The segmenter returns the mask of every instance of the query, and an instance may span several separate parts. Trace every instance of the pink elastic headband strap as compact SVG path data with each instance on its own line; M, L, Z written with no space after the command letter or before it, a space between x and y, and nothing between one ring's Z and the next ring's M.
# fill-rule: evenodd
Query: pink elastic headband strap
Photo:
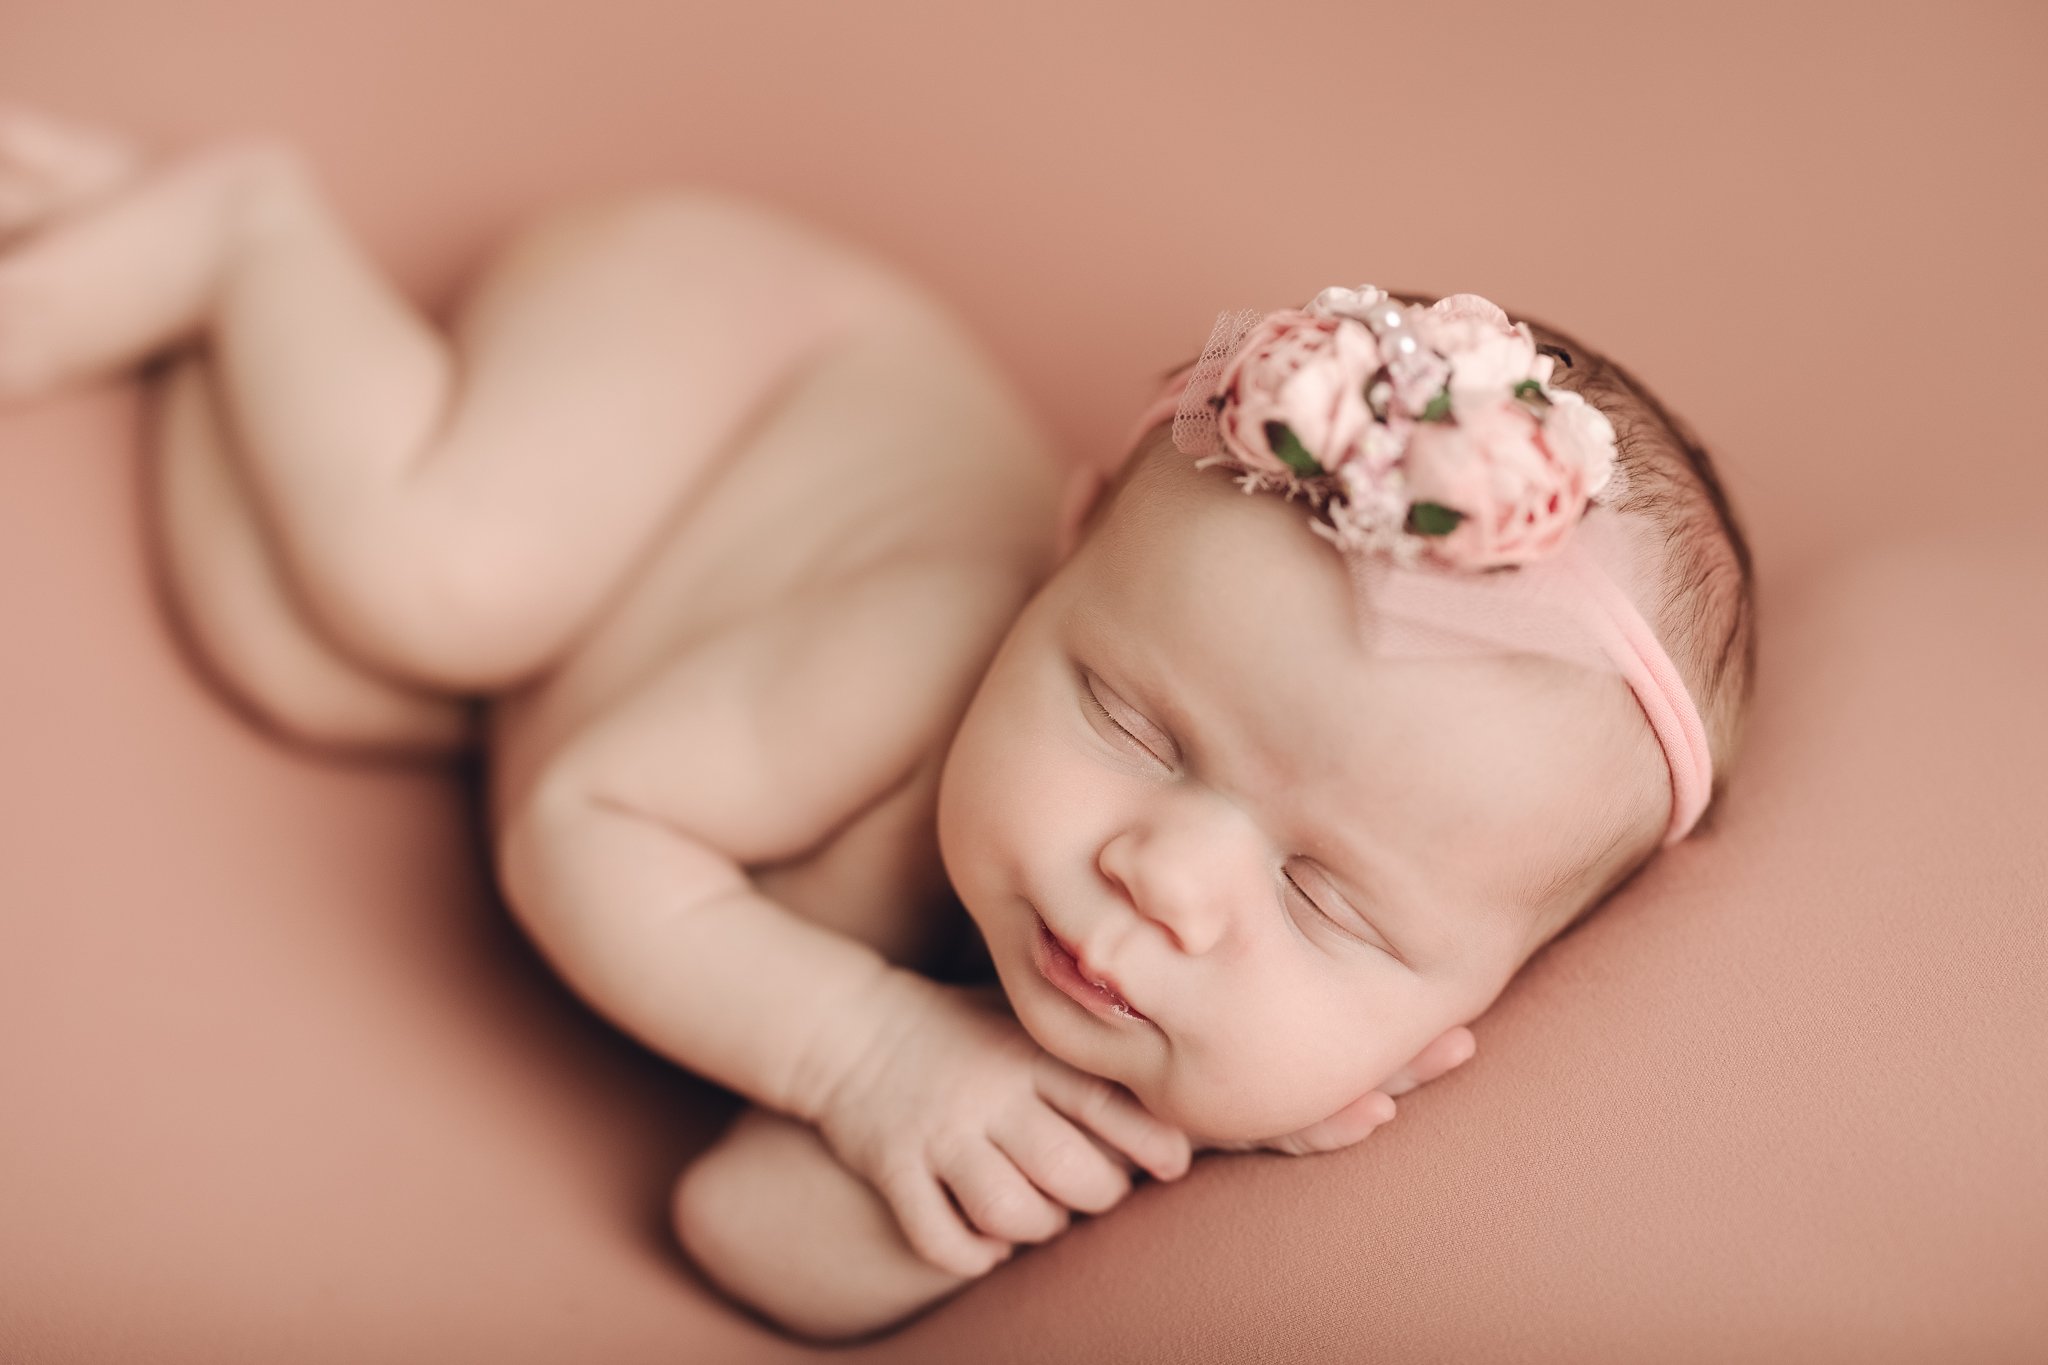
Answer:
M1712 772L1711 755L1702 719L1676 667L1639 610L1597 561L1574 541L1568 541L1551 559L1579 588L1572 609L1633 692L1667 760L1673 800L1663 846L1674 844L1690 833L1709 803ZM1084 464L1072 474L1061 515L1061 555L1073 550L1081 522L1107 482L1108 474ZM1164 388L1133 425L1119 449L1125 459L1145 433L1176 415L1192 365L1171 375Z
M1554 558L1579 582L1584 604L1582 617L1634 693L1665 755L1672 785L1672 809L1662 845L1676 844L1690 832L1708 805L1711 788L1711 755L1702 719L1676 667L1637 608L1600 566L1577 546L1568 542Z

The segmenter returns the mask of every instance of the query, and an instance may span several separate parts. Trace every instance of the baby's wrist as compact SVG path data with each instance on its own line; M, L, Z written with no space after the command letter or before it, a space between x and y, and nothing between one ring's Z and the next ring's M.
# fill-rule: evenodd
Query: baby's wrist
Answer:
M840 1002L814 1032L811 1047L796 1070L786 1111L816 1127L831 1113L839 1095L854 1083L876 1053L884 1051L929 1008L930 997L942 988L919 973L883 962L878 970Z

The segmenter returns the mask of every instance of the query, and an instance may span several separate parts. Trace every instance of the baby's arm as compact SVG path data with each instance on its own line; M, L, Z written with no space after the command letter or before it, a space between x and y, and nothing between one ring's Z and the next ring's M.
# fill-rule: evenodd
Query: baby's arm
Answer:
M841 1163L814 1127L759 1108L749 1108L686 1170L675 1191L672 1213L677 1234L697 1265L715 1285L783 1329L823 1342L840 1343L893 1326L955 1293L974 1278L932 1265L909 1245L886 1199ZM1447 1072L1473 1054L1472 1034L1460 1026L1436 1039L1376 1093L1300 1133L1259 1143L1202 1143L1196 1151L1273 1151L1301 1156L1351 1146L1393 1116L1393 1099ZM1105 1145L1102 1150L1138 1180L1143 1169Z
M805 917L761 892L743 869L794 858L922 762L956 722L1019 589L964 564L899 564L824 588L700 646L568 743L500 831L499 876L509 902L535 942L582 997L651 1047L766 1108L816 1125L846 1167L881 1190L919 1254L960 1274L984 1270L1016 1240L1038 1240L1064 1225L1064 1208L1107 1208L1129 1187L1125 1175L1087 1138L1096 1134L1164 1173L1186 1169L1186 1137L1147 1114L1126 1091L1045 1055L1004 1007L890 964L873 946ZM875 902L873 889L847 885L844 903ZM844 924L843 906L811 906ZM975 1223L950 1208L943 1182Z
M806 918L757 890L744 868L797 856L924 758L962 680L946 677L940 644L974 603L931 568L880 570L801 596L698 645L568 741L506 818L497 847L499 879L516 918L569 984L596 1008L655 1050L763 1106L809 1120L844 1062L862 1045L889 976L903 973L871 945ZM906 615L925 612L927 650L878 648Z

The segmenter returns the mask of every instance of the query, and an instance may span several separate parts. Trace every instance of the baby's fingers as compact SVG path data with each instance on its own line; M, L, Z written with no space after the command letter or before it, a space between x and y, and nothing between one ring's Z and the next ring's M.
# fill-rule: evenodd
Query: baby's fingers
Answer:
M1049 1200L1024 1174L1010 1156L987 1141L977 1141L944 1164L940 1174L972 1225L981 1232L1005 1242L1044 1242L1065 1230L1069 1223L1068 1209Z
M1193 1156L1189 1135L1152 1115L1121 1085L1075 1069L1047 1056L1038 1073L1038 1092L1047 1102L1112 1145L1161 1180L1174 1180L1187 1173Z
M984 1236L968 1227L931 1171L919 1164L905 1164L886 1171L875 1184L878 1192L888 1204L910 1246L921 1259L945 1272L970 1279L982 1276L1009 1257L1014 1247L998 1239Z
M1383 1092L1375 1091L1361 1097L1329 1117L1294 1133L1265 1144L1269 1149L1292 1155L1306 1155L1338 1150L1361 1141L1379 1126L1392 1120L1396 1111L1395 1101Z
M1378 1087L1391 1097L1399 1096L1443 1075L1471 1058L1476 1053L1477 1039L1468 1028L1460 1026L1449 1030L1435 1039L1407 1065Z
M1034 1106L1012 1117L1008 1126L990 1132L991 1139L1037 1187L1069 1209L1093 1214L1104 1212L1122 1200L1131 1190L1131 1179L1120 1155L1049 1107Z

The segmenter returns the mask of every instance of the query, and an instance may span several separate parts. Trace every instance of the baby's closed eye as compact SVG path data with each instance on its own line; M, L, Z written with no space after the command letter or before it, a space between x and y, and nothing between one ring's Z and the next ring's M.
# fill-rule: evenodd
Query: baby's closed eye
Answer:
M1171 764L1159 751L1176 752L1176 747L1164 731L1149 722L1097 679L1093 673L1083 669L1080 675L1080 690L1089 711L1116 731L1122 743L1162 763Z

